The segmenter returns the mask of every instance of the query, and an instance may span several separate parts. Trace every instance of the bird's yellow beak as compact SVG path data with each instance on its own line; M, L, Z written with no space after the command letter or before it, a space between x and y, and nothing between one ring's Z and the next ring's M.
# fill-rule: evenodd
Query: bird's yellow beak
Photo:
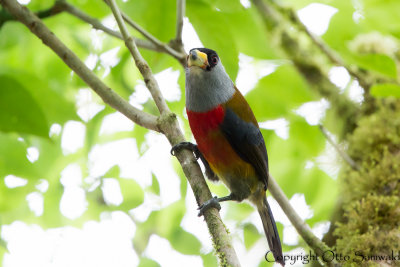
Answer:
M188 56L188 67L197 66L203 69L205 69L209 66L207 56L208 55L196 49L191 51L190 52Z

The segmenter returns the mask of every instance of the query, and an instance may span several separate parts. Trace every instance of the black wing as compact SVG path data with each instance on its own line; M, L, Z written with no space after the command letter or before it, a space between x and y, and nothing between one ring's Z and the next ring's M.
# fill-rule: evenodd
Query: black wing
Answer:
M226 108L224 120L220 126L221 131L222 131L232 147L241 158L253 166L259 178L265 185L265 189L267 189L268 183L268 156L263 137L258 127L250 122L245 122L234 113L230 108Z

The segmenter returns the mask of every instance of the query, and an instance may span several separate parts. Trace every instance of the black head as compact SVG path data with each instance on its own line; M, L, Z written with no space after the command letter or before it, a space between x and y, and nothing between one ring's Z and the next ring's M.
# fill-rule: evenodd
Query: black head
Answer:
M189 55L188 58L191 57L191 59L196 60L197 55L196 54L196 50L203 53L207 55L207 66L205 66L205 70L207 70L209 71L217 65L220 60L218 54L213 50L206 48L194 48L189 51Z

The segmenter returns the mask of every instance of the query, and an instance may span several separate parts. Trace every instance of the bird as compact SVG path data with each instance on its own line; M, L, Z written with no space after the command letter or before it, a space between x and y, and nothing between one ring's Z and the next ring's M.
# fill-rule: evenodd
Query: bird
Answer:
M186 80L185 90L186 98L186 111L190 127L197 145L189 142L183 142L173 146L171 150L172 154L181 149L189 149L194 152L196 158L200 158L204 164L207 178L215 181L220 180L230 189L230 195L219 198L215 197L207 201L200 206L199 216L203 215L208 208L213 207L220 209L219 202L230 200L241 202L246 199L255 205L260 216L269 247L276 261L284 266L281 243L275 221L266 197L269 174L268 157L264 139L260 130L256 119L248 103L232 81L226 71L218 55L214 50L206 48L194 48L189 51L185 68Z

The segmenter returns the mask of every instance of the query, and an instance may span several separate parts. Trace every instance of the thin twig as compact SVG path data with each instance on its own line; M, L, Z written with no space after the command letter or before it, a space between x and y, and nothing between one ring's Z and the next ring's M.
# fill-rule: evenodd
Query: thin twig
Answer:
M360 170L360 168L358 164L345 152L336 144L330 136L328 132L323 125L320 124L319 127L321 131L326 138L327 140L334 148L338 153L344 160L346 162L355 170Z
M125 41L125 44L129 50L134 60L137 67L141 73L143 77L147 87L151 94L161 115L171 113L162 95L157 82L154 77L150 68L145 60L141 55L137 47L133 38L130 34L125 24L124 20L120 11L116 4L114 0L109 0L109 5L113 13L119 27L121 33Z
M123 40L123 38L120 32L111 29L103 25L100 21L95 18L92 17L81 10L70 4L66 2L63 2L63 7L65 11L74 16L91 25L95 29L100 30L110 35L119 39ZM161 49L160 49L151 42L146 40L138 39L140 38L135 38L135 43L140 47L151 50L161 52Z
M186 55L182 53L176 51L168 45L162 42L154 36L144 29L130 18L130 17L123 12L121 11L120 13L123 20L133 28L143 35L143 36L151 42L160 49L166 53L177 59L183 65L186 59ZM105 3L109 5L109 1L107 0L103 0L105 1Z
M279 186L273 177L270 175L268 182L268 189L276 200L286 215L297 231L304 240L307 243L309 247L313 249L316 254L323 260L324 258L324 252L333 250L327 246L327 245L316 237L312 232L309 226L304 222L293 208L285 194ZM339 266L335 260L324 262L329 266Z
M136 23L128 16L124 13L121 13L123 18L129 25L137 30L143 35L157 46L163 50L168 54L169 54L175 58L183 65L186 59L186 55L178 52L176 51L166 44L162 42L143 29L143 28Z
M176 30L176 34L175 41L178 43L182 45L182 36L183 24L183 20L185 13L186 1L184 0L177 0L177 15Z
M103 100L103 101L122 113L136 123L146 128L156 131L160 131L157 125L157 119L155 116L142 111L134 107L108 87L68 48L45 26L43 22L28 9L20 5L14 0L0 0L0 2L15 18L24 24L60 57L74 72L98 94Z

